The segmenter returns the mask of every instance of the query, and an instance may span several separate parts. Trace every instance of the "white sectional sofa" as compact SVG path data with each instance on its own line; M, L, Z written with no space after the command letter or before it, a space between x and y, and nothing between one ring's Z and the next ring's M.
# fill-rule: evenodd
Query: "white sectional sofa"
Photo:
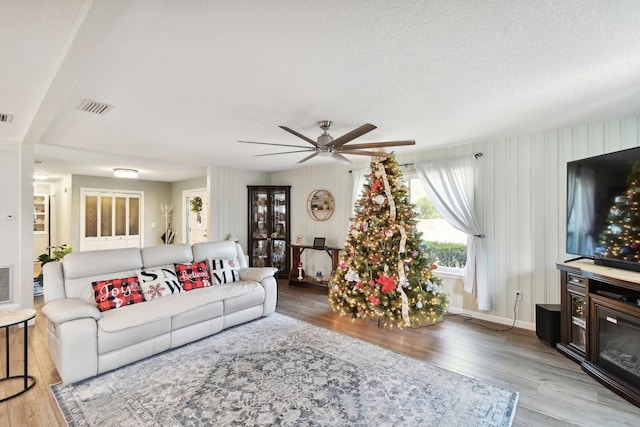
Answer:
M191 247L185 244L168 245L143 248L131 248L71 253L60 262L51 262L44 266L44 305L41 311L47 319L48 338L50 353L60 376L65 383L74 382L103 373L144 358L216 333L226 328L268 315L275 311L277 293L276 268L249 268L240 244L230 241L197 243ZM175 271L174 266L207 260L210 272L213 261L236 259L238 266L233 278L238 280L224 284L217 284L161 297L104 311L99 311L94 284L103 281L107 282L126 277L135 277L143 271L166 269Z

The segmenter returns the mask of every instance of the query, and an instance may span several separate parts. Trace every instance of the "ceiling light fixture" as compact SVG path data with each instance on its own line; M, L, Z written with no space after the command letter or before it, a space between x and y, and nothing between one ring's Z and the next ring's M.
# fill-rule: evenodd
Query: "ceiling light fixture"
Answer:
M38 180L44 180L48 179L48 175L43 173L34 173L33 175L33 179Z
M115 177L122 178L129 178L133 179L138 177L138 170L125 168L114 168L113 171Z

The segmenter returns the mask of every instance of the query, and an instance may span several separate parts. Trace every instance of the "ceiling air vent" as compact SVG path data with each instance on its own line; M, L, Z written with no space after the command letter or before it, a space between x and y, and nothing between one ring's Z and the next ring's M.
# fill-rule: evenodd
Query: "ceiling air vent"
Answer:
M1 114L0 112L0 122L9 123L11 123L13 119L13 115L9 114Z
M82 111L103 115L110 111L114 106L107 104L85 99L79 106L78 109Z

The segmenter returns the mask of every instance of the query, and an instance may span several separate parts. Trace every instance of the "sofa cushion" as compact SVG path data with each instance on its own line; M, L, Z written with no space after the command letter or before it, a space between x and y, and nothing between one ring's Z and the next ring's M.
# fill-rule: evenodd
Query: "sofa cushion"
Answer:
M211 286L209 275L206 263L205 261L193 263L175 264L175 268L179 281L185 291Z
M239 275L239 263L236 257L231 258L221 259L208 259L209 268L211 273L211 277L213 284L222 284L234 282L240 280Z
M144 298L140 289L137 277L128 277L126 278L119 278L107 280L96 281L92 283L93 288L98 309L103 312L109 310L118 308L137 303L143 302Z
M139 248L123 248L119 249L101 250L81 252L74 252L67 255L62 259L65 294L67 298L77 298L89 301L94 299L92 282L106 279L128 277L135 275L135 270L143 267L142 260Z
M184 291L182 285L179 281L176 273L173 269L173 267L150 270L138 270L137 275L144 297L147 301L176 293L180 293Z
M145 247L140 249L142 259L144 267L147 268L163 265L178 263L187 263L193 261L193 255L190 245L186 244L168 244L149 247Z
M211 313L211 317L222 316L223 312L223 301L245 295L259 293L264 294L264 287L257 282L241 281L230 284L202 288L183 293L173 295L139 304L125 307L121 309L104 312L102 317L98 322L101 329L108 332L113 332L139 326L162 319L169 319L175 316L180 316L199 307L216 302L220 303L217 309ZM261 304L258 302L254 301L254 304ZM256 294L251 297L252 301Z
M222 287L227 288L227 294L224 300L224 315L226 315L252 307L262 305L265 299L265 290L263 286L255 282L249 282L237 282L221 286L216 288Z
M237 258L240 264L240 268L244 268L248 267L247 260L240 244L236 242L226 240L228 241L202 242L193 244L192 248L194 260L215 259L220 259Z
M109 316L105 316L98 323L98 354L104 354L119 349L134 345L156 337L170 333L171 323L171 319L160 319L149 321L139 325L116 331L108 331L102 328L103 321L107 320ZM104 313L109 314L124 311L130 308L141 307L150 304L150 301L143 304L137 304L132 306L128 306L118 310L112 310Z

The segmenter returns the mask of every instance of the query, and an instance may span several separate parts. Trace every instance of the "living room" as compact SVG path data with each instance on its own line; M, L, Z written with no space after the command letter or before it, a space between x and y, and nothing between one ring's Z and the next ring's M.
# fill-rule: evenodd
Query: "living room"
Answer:
M1 230L0 264L12 267L11 297L5 308L33 307L33 172L50 174L45 190L56 197L56 237L49 243L80 248L80 193L83 188L145 191L143 226L146 247L160 243L165 222L159 204L173 205L175 242L183 242L184 233L177 220L185 215L182 191L206 188L209 196L208 239L221 240L233 233L246 248L247 237L247 185L291 185L291 236L301 235L306 245L319 235L333 248L344 244L352 208L353 172L368 166L369 157L351 156L349 166L319 156L298 166L305 153L270 155L291 149L240 144L239 140L287 144L305 144L277 127L284 124L313 139L320 134L315 121L333 119L331 134L337 137L369 121L379 127L361 141L416 140L416 146L394 149L399 164L416 164L439 158L482 155L474 159L476 217L481 225L487 260L490 309L480 310L475 295L464 292L461 273L443 276L452 310L484 320L534 331L537 305L560 303L560 276L555 263L571 258L565 249L567 161L640 146L640 133L638 7L632 2L570 2L559 6L548 2L516 2L510 15L499 2L481 6L463 2L437 2L429 7L408 0L395 5L304 2L296 6L282 3L268 7L245 1L238 7L223 1L217 8L203 4L128 2L49 2L6 15L22 17L6 23L17 43L5 56L28 68L7 71L5 82L26 81L9 94L21 101L2 107L0 114L13 114L11 123L0 123ZM308 195L319 187L332 192L336 210L328 221L313 221L305 212ZM106 102L114 108L103 116L77 111L77 103L86 98ZM185 41L163 35L161 29L183 28L191 21L194 30ZM140 170L139 180L122 180L110 176L117 166ZM327 74L330 64L313 70L329 58L341 71ZM201 56L208 55L206 72L197 72ZM359 7L367 11L364 21L353 21ZM337 30L351 21L354 28L343 34ZM266 30L284 21L288 30ZM383 38L401 37L398 43L383 44ZM47 33L48 44L31 35ZM143 60L153 61L154 68L142 68ZM207 41L200 51L193 47L199 40ZM297 53L293 63L285 62L286 55ZM404 22L411 31L398 34ZM514 292L522 294L514 308ZM447 92L440 91L447 75ZM205 33L209 26L220 32ZM127 102L127 91L136 94ZM448 37L452 44L440 46Z

